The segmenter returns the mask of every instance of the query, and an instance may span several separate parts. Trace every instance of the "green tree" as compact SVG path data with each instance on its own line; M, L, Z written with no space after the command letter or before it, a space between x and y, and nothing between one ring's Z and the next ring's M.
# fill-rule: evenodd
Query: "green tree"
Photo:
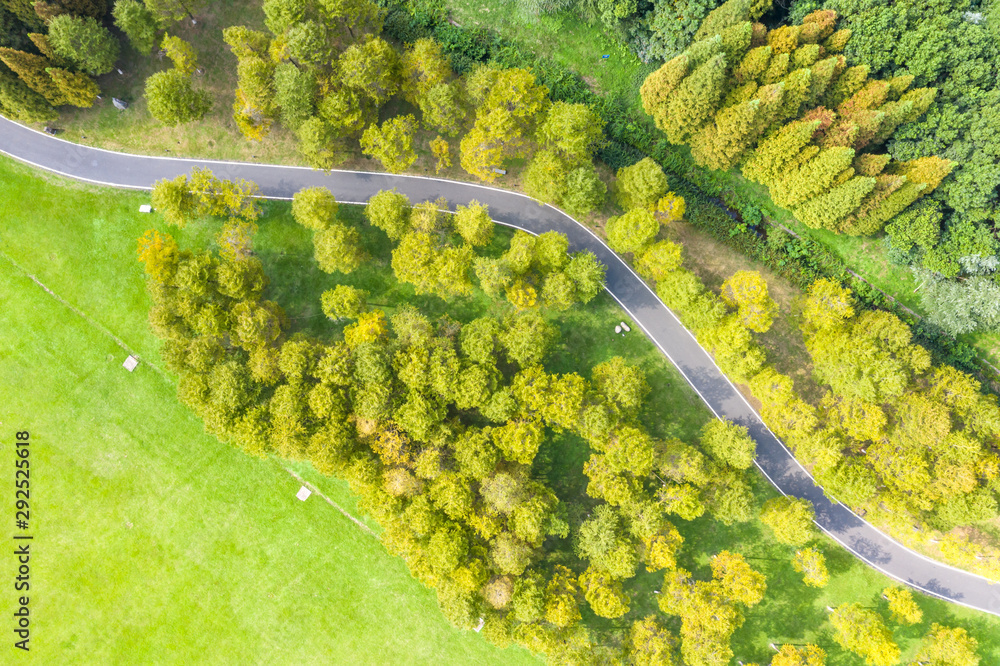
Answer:
M180 227L184 226L194 214L196 209L196 201L189 188L187 176L182 174L171 180L165 179L160 180L155 183L151 193L151 201L153 208L161 213L168 223Z
M21 81L51 104L57 106L65 103L65 98L62 91L46 70L52 67L52 62L45 57L27 53L5 47L0 47L0 59ZM8 87L9 94L14 97L12 88ZM18 96L24 98L23 94Z
M172 62L177 70L186 75L193 75L196 71L198 67L197 60L197 55L192 46L184 40L178 37L165 34L160 47L165 51L166 55Z
M798 572L803 574L804 583L808 586L820 588L825 587L829 581L829 574L825 562L825 558L821 552L814 548L805 548L797 550L793 559L793 568Z
M746 428L725 420L712 420L702 428L700 442L703 449L716 459L737 469L747 469L752 465L756 444L750 437Z
M274 100L280 111L282 123L290 129L296 130L314 114L318 85L315 74L311 71L300 68L290 62L282 62L276 66L274 76L275 95Z
M338 143L339 135L337 127L326 122L322 118L314 116L306 120L298 127L296 134L299 140L299 150L312 167L320 169L329 169L343 162L347 157L343 147Z
M512 317L506 322L503 329L498 337L508 358L523 368L539 364L543 361L552 346L558 339L558 329L551 325L540 315L534 312L525 312Z
M765 501L761 514L761 521L770 528L779 542L793 546L802 546L816 535L813 525L814 513L812 506L807 500L785 496Z
M764 575L752 569L741 554L723 550L709 560L713 575L713 579L718 583L723 594L728 598L749 607L756 605L763 599L767 587Z
M345 285L339 285L322 293L322 310L327 317L335 321L346 318L353 319L368 311L367 298L368 294L365 290Z
M460 234L464 241L474 246L481 246L488 245L492 239L494 230L494 222L490 217L487 205L474 200L467 206L458 205L454 218L454 228Z
M601 617L613 619L623 616L629 612L629 597L623 592L621 581L615 579L602 571L589 567L578 579L586 600L595 614Z
M450 83L440 83L432 87L418 99L418 104L422 114L422 118L425 125L450 136L456 136L461 130L466 114L463 104L461 87L457 81Z
M606 268L591 251L585 251L572 254L565 268L565 273L574 283L576 290L576 298L583 303L589 303L604 288Z
M552 577L545 588L545 620L560 628L565 628L575 625L582 618L576 597L579 590L576 583L577 576L569 569L561 565L555 565Z
M690 75L683 79L671 95L661 127L671 142L677 144L686 142L707 120L711 119L722 99L725 81L726 65L725 56L718 54L693 70Z
M6 72L0 72L0 112L13 120L24 122L45 122L53 120L59 116L44 97L30 88L17 77Z
M437 159L435 173L439 173L444 169L450 168L452 165L450 147L447 141L442 136L438 136L429 143L432 153Z
M412 104L418 105L420 100L435 86L445 83L452 73L448 59L441 52L441 47L435 40L428 38L417 39L404 53L401 64L402 86L404 98Z
M552 150L543 149L537 152L528 165L523 175L523 183L525 192L542 203L560 204L567 191L568 166L565 160L561 158Z
M577 537L576 548L581 557L590 561L592 567L617 579L627 579L634 576L638 560L635 547L627 537L620 516L614 508L606 504L600 504L592 511L590 517L581 524Z
M568 172L565 181L565 190L562 196L561 205L570 215L580 217L600 208L604 202L607 192L607 186L600 178L595 167L592 163L587 163Z
M630 365L619 355L609 360L594 366L592 370L592 384L619 413L631 419L636 416L650 390L644 373L640 367Z
M338 223L333 223L325 229L316 232L313 238L314 246L314 255L321 270L328 273L338 271L348 274L363 264L367 256L360 247L360 236L357 229Z
M365 216L372 225L384 231L391 240L398 241L407 233L410 227L410 218L411 206L408 198L394 190L382 190L370 198L364 209Z
M194 20L192 12L200 9L203 3L202 0L143 0L144 4L163 21L180 21L186 14L190 19Z
M372 99L377 106L381 106L394 94L398 91L400 83L399 66L399 58L392 46L381 38L368 36L363 42L354 43L345 50L339 60L342 80L345 85Z
M834 640L845 649L862 657L869 666L890 666L897 663L900 657L900 651L880 616L873 611L865 609L859 604L845 604L841 605L830 614L830 621L835 630Z
M146 80L145 93L150 114L160 122L172 126L201 119L211 107L211 99L207 92L194 90L189 77L177 70L173 69L167 71L155 73Z
M329 227L337 218L339 206L331 191L324 187L312 187L301 189L293 195L292 206L292 216L300 224L315 231L321 231Z
M143 3L136 0L116 0L112 13L115 24L128 38L133 47L141 54L150 54L155 44L155 38L159 25L156 17Z
M363 134L361 140L361 147L364 153L380 161L386 169L392 173L398 173L406 170L416 161L417 157L413 147L413 135L417 128L416 119L411 115L395 117L385 121L381 126L371 125Z
M619 204L626 210L652 205L666 193L668 188L667 178L661 166L650 158L645 158L632 166L620 168L617 174L616 193Z
M104 74L112 70L119 54L119 43L106 28L91 16L81 17L63 14L52 19L49 23L48 39L56 53L71 62L80 69L94 75Z
M623 254L628 252L639 253L649 244L659 231L660 224L651 211L646 208L634 208L622 215L608 220L607 227L608 244L615 251Z
M537 130L537 137L540 144L555 152L570 165L577 166L589 161L594 149L603 138L604 121L591 110L587 105L578 103L574 104L559 101L552 105Z

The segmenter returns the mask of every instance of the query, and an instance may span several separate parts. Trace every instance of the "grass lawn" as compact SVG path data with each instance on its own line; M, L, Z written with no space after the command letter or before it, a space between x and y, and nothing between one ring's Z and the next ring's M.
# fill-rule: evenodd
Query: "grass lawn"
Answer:
M47 661L289 663L526 663L533 660L523 649L494 650L475 634L452 630L438 611L431 592L410 578L401 561L388 556L375 539L316 496L301 504L292 497L299 484L278 461L251 459L204 434L199 422L175 399L173 381L153 369L159 362L156 341L147 330L144 279L134 256L135 237L162 220L134 212L147 195L81 186L40 174L0 158L5 226L0 233L0 250L95 322L86 323L0 256L0 379L6 399L0 417L4 439L26 428L33 437L33 546L40 554L33 572L34 647ZM877 596L889 581L823 538L819 543L828 558L833 580L823 591L805 587L790 565L791 549L776 544L760 522L730 527L704 517L693 522L674 520L686 540L680 564L705 577L709 557L723 548L741 552L768 577L769 593L733 639L739 658L766 662L771 641L816 641L830 652L830 665L853 666L862 662L836 647L825 619L824 606L856 601L885 610ZM641 335L615 336L609 330L623 313L605 296L559 319L564 341L548 363L550 371L572 371L620 353L645 367L654 390L643 418L655 435L690 439L709 415L671 365ZM317 304L319 292L339 279L319 272L311 258L309 233L292 222L286 203L270 203L256 242L273 281L268 296L283 303L299 329L330 335ZM926 621L914 628L896 628L895 635L908 657L931 621L966 627L980 642L984 663L1000 663L1000 619L920 596ZM480 295L452 303L413 297L409 286L396 284L382 259L340 280L371 289L374 301L393 307L411 299L432 312L468 319L494 307ZM544 472L575 514L587 505L581 468L587 453L580 441L564 436L546 446ZM634 616L653 612L661 575L642 573L629 583ZM306 465L288 465L352 514L358 511L344 484L320 477ZM131 376L119 366L125 354L97 325L113 333L147 361ZM183 246L204 246L215 233L211 224L194 224L176 235ZM366 229L362 238L373 255L388 249L381 235ZM775 495L772 487L754 474L759 502ZM593 627L614 632L614 625L589 617ZM359 209L343 207L344 218L357 222Z

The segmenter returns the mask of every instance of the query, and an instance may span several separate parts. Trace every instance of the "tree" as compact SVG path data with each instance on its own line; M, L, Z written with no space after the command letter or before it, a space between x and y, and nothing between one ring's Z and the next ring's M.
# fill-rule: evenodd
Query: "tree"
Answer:
M607 187L600 178L594 165L589 162L571 171L566 175L564 192L561 199L561 206L571 215L580 217L600 208L604 202L607 192Z
M616 193L619 204L626 210L648 206L654 203L666 193L668 188L667 178L662 169L653 159L647 157L633 165L619 169L617 174Z
M726 64L724 55L718 54L699 66L688 76L683 79L670 96L661 127L671 142L677 144L685 142L708 120L714 115L722 97L725 82Z
M655 615L649 615L643 619L634 621L630 630L628 638L629 658L637 666L678 666L676 651L678 643L677 638L658 622Z
M141 54L149 54L155 45L155 36L159 26L156 16L141 2L137 0L116 0L112 14L116 25L128 38L133 47Z
M194 21L192 12L201 8L202 0L143 0L144 4L163 21L179 21L186 15Z
M437 159L435 170L436 173L440 173L444 169L450 168L452 164L449 143L439 135L436 138L430 141L430 145L432 153Z
M94 81L87 75L56 68L47 68L47 72L62 93L65 103L84 108L92 106L101 90Z
M398 241L406 234L410 227L410 213L411 209L409 199L395 190L382 190L370 198L364 210L365 216L371 224L384 231L391 240Z
M624 253L632 252L638 254L659 232L660 226L652 212L646 208L633 208L621 216L610 218L607 224L608 245L617 252Z
M749 436L747 428L725 420L712 420L702 428L700 441L702 448L719 461L737 469L747 469L752 465L756 447L755 443Z
M194 90L191 84L191 79L177 70L173 69L167 71L155 73L146 80L145 93L150 114L159 121L172 126L201 119L211 107L211 99L207 92Z
M48 39L57 54L70 61L79 68L93 75L102 75L112 70L119 54L119 43L106 28L91 16L81 17L63 14L52 19L49 23Z
M635 266L640 275L658 282L662 280L675 271L681 268L683 263L682 249L680 245L667 241L658 241L647 246L638 257Z
M314 114L315 106L314 102L318 91L318 83L314 72L300 68L291 62L281 62L276 66L274 75L275 95L275 102L279 108L282 121L288 129L296 130Z
M363 134L361 140L361 148L364 153L380 161L386 169L392 173L398 173L406 170L416 161L417 157L413 147L413 135L417 128L416 119L411 115L395 117L384 122L381 126L371 125Z
M467 206L458 205L454 218L454 228L460 234L464 241L474 246L481 246L488 245L493 238L494 223L489 214L488 207L474 200Z
M163 179L156 182L151 193L151 201L153 208L161 213L169 224L181 227L194 215L196 208L196 201L189 188L187 176L181 175L171 180Z
M970 637L964 628L950 628L934 623L931 628L931 632L925 637L915 658L915 663L924 666L977 666L981 663L976 653L978 642L974 637Z
M413 43L404 53L401 61L402 87L404 98L412 104L418 105L421 99L435 86L445 83L452 73L448 60L441 52L441 47L435 40L428 38L422 38Z
M812 506L807 500L785 496L765 501L761 514L761 521L773 530L776 539L781 543L793 546L802 546L816 535L813 525L814 513Z
M532 548L527 544L508 532L502 532L491 541L490 558L499 571L505 574L520 576L531 563Z
M45 57L27 53L4 47L0 47L0 59L21 81L51 104L57 106L66 102L62 91L51 77L46 70L52 67L52 62Z
M540 144L556 152L562 159L575 166L589 161L594 148L603 138L604 121L585 104L580 103L572 104L560 101L552 105L537 130L537 136Z
M552 577L545 588L545 620L559 628L567 628L579 622L582 618L576 598L578 591L575 574L567 568L561 565L555 565Z
M313 240L315 250L314 255L321 270L328 273L338 271L348 274L360 266L365 261L366 255L360 247L360 237L357 229L338 223L333 223L325 229L315 233Z
M766 332L772 324L774 315L777 311L777 305L769 296L766 282L758 271L738 271L723 283L721 291L722 299L731 307L737 307L740 320L748 329L761 333Z
M826 654L824 650L814 645L797 646L785 644L772 659L770 666L825 666L826 662Z
M339 60L342 80L345 85L372 99L376 106L382 106L399 88L399 58L394 49L384 39L369 36L362 42L354 43L345 50Z
M566 182L568 175L566 162L553 151L544 149L537 152L534 157L529 163L523 175L523 182L526 193L538 200L540 204L547 202L559 204L566 192Z
M594 509L590 518L581 524L577 537L576 548L581 557L590 561L592 567L617 579L628 579L635 575L635 571L638 560L634 546L625 534L620 516L614 508L606 504L601 504Z
M353 319L368 311L367 298L368 294L365 290L345 285L339 285L322 293L322 310L327 317L335 321L346 318Z
M920 623L923 618L923 613L909 589L897 586L889 586L883 590L882 597L887 600L892 619L898 623L912 625Z
M834 640L845 649L863 657L869 666L891 666L899 661L900 650L892 638L892 634L887 628L879 615L873 611L865 609L859 604L845 604L840 606L830 614L830 621L835 630Z
M418 104L422 114L422 118L425 125L450 136L455 136L461 131L466 114L463 104L461 87L457 81L450 83L440 83L432 87L418 99Z
M504 457L513 462L525 465L531 464L544 437L544 432L540 423L532 420L520 420L510 422L499 428L495 428L491 434L493 442Z
M166 55L173 63L175 68L184 74L189 76L194 74L198 68L197 61L197 54L189 43L178 37L165 34L160 47L165 51Z
M179 258L178 254L179 250L177 243L169 234L162 235L155 230L147 230L143 237L139 239L138 246L139 261L143 262L146 274L152 279L162 284L166 284L170 282L176 269Z
M798 572L803 574L804 583L808 586L820 588L825 587L829 580L829 574L825 562L825 558L821 552L814 548L804 548L796 551L793 561L793 568Z
M293 195L292 206L292 216L300 224L315 231L321 231L328 228L336 220L339 206L331 191L324 187L302 188Z
M584 251L573 254L565 268L564 272L573 282L576 289L576 298L583 303L588 303L604 288L606 268L591 251Z
M613 619L623 616L629 612L629 597L623 592L621 581L613 578L606 573L591 566L579 577L580 586L583 591L586 600L595 614L601 617Z
M43 96L27 86L22 80L6 72L0 72L0 112L16 121L27 122L45 122L53 120L58 117L57 113ZM0 52L0 59L2 59L2 52Z
M710 563L713 574L713 579L718 582L724 595L730 599L749 607L757 604L763 599L766 588L765 577L751 568L746 562L742 555L724 550L711 558Z
M299 139L299 150L312 167L320 169L329 169L343 162L346 158L343 148L338 142L339 137L337 128L326 122L321 118L314 116L304 121L298 128L296 132Z
M698 163L711 169L727 170L739 162L744 154L750 149L757 135L763 109L759 99L755 99L722 109L715 118L691 138L692 155Z
M534 312L524 312L509 319L498 337L505 350L507 357L513 362L524 368L539 364L543 361L551 347L558 338L558 330L538 314Z
M621 357L617 356L593 367L592 372L592 386L603 395L614 409L628 418L637 416L644 400L650 389L645 377L645 373L638 367L630 365Z

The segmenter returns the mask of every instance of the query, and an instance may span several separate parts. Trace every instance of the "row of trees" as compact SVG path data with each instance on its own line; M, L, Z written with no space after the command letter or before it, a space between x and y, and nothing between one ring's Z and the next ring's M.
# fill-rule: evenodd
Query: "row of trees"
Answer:
M703 39L650 75L642 87L643 106L672 143L690 144L695 161L712 169L728 169L740 163L745 177L768 186L775 203L790 209L807 225L855 235L871 234L920 197L930 193L952 169L955 163L932 156L894 164L889 155L872 153L902 124L920 118L934 98L934 88L908 90L914 77L903 75L887 80L869 80L867 66L849 67L846 58L839 54L849 39L849 31L834 31L836 14L828 9L805 15L801 25L783 26L770 31L749 21L749 3L744 0L731 0L710 14L699 31Z

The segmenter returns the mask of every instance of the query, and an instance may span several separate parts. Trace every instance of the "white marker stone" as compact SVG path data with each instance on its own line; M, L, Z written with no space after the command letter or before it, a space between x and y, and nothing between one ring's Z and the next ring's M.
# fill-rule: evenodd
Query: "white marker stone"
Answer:
M629 326L628 326L624 321L620 323L621 328L626 332L630 332L631 330Z
M620 325L618 326L616 326L615 329L616 334L622 332L622 329Z
M296 498L301 501L305 501L309 497L311 496L312 492L308 487L302 486L296 494Z
M123 367L130 372L134 371L134 369L139 365L139 360L130 354L123 363Z
M139 212L144 213L151 213L152 211L151 205L147 204L143 204L145 205L140 205L139 210Z

